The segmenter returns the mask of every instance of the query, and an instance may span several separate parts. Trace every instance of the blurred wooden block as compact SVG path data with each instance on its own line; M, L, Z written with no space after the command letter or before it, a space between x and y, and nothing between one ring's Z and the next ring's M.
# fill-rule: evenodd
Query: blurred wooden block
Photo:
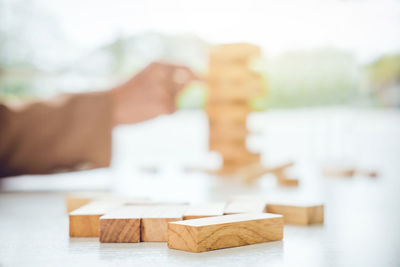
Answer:
M128 205L130 206L123 206L100 217L100 242L107 243L135 243L140 242L141 218L140 213L137 212L137 206Z
M99 218L107 212L124 204L122 201L112 200L108 200L106 201L94 201L70 212L69 215L69 231L70 237L99 237Z
M205 109L210 120L216 119L235 120L246 120L248 115L252 112L248 106L248 105L235 104L229 105L223 104L225 105L219 104L221 105L210 105L206 106L206 109Z
M236 154L239 152L234 152L221 150L220 152L223 158L223 165L224 167L229 166L240 166L240 169L241 168L248 165L253 164L260 162L260 158L261 158L260 154L252 153L247 151L245 152L241 152L241 154Z
M243 142L246 143L246 139L249 133L249 132L246 127L242 127L233 125L232 127L228 128L221 127L215 126L210 128L209 131L209 138L210 142L213 142L220 143L225 141L231 143L239 142Z
M240 104L247 103L254 97L262 95L265 89L258 87L252 87L244 86L237 90L232 90L232 87L229 85L219 86L220 90L214 90L214 88L210 88L207 92L207 104L230 103L235 103Z
M290 178L288 176L286 173L288 168L292 166L293 164L294 163L290 162L287 164L283 165L280 167L273 169L271 169L271 173L272 173L276 176L278 185L282 186L293 187L297 187L299 184L299 180Z
M229 75L227 74L219 76L215 75L211 76L208 80L207 95L208 102L206 103L213 104L219 98L234 98L231 100L243 100L241 101L236 101L236 104L247 104L246 100L248 100L255 96L261 95L265 91L266 85L263 76L260 75L253 72L251 72L238 75ZM225 101L220 101L223 103Z
M321 204L276 204L268 203L266 207L266 211L270 213L280 214L284 216L285 223L292 224L308 225L311 224L323 223L324 219L324 206Z
M297 179L277 179L278 185L282 186L291 187L297 187L299 184L299 180Z
M358 169L354 168L338 167L332 167L330 168L324 168L322 172L324 176L331 177L339 177L350 178L357 175L366 176L368 176L372 178L376 178L377 176L377 171Z
M224 214L224 211L226 203L224 202L217 202L215 203L197 204L189 205L185 212L184 213L183 219L185 220L192 219L204 218L205 217L220 216Z
M232 200L228 202L225 208L224 213L225 215L244 213L261 213L266 212L266 201L259 199L261 200Z
M323 174L324 176L335 177L353 177L356 172L356 170L352 168L326 168L323 170Z
M240 120L242 119L233 120L229 119L214 118L212 119L208 119L209 127L209 129L213 130L214 129L220 129L218 130L223 131L228 135L232 129L242 128L240 129L246 130L247 128L247 119L248 118Z
M210 53L210 65L217 65L226 63L247 64L250 59L260 57L261 55L261 49L257 46L251 44L245 43L238 43L234 44L230 44L218 45L211 48Z
M170 248L194 252L201 252L224 248L240 246L264 242L280 240L283 238L283 220L282 216L265 213L258 213L254 214L241 214L213 217L177 222L168 223L168 247Z
M109 193L101 192L75 192L73 193L68 193L65 198L66 208L67 212L70 212L85 205L94 200L99 199L107 198L113 196Z
M218 151L223 157L226 156L230 156L230 154L242 153L246 153L249 154L246 144L246 139L241 140L237 140L231 141L228 139L226 140L220 139L216 141L215 140L211 141L210 139L209 144L209 149L213 151Z

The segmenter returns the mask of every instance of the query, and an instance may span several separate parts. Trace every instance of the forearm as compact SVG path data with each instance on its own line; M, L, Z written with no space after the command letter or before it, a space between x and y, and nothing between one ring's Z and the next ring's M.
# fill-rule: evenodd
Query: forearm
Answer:
M13 110L0 104L0 176L8 176L24 174L31 174L50 173L58 170L73 169L83 165L93 167L104 167L109 165L111 156L112 108L109 92L102 92L98 93L65 95L49 101L43 101L30 104L21 109Z

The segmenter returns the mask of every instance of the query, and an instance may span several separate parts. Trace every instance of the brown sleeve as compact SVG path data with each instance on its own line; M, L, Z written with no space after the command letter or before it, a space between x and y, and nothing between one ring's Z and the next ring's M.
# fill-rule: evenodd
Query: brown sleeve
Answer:
M27 174L43 174L68 169L73 169L83 165L93 167L104 167L109 165L111 156L111 137L112 133L111 116L111 102L108 93L104 92L99 93L77 94L65 95L49 101L43 101L29 104L20 109L12 109L0 103L0 177Z

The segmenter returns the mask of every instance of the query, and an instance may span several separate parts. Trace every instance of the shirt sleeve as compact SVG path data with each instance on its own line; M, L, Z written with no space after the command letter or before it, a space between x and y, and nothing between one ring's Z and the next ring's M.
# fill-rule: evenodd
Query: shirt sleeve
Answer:
M82 166L93 168L109 166L111 158L112 129L111 114L111 101L108 92L98 92L96 93L76 94L64 95L48 101L42 101L29 104L16 110L0 103L0 177L27 174L44 174L64 170L71 170Z

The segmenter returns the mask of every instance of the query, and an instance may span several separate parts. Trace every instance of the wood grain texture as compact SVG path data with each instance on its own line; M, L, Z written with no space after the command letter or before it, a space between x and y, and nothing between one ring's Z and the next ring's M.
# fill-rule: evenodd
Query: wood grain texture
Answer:
M159 203L150 202L146 203L141 203L137 204L133 203L128 203L106 214L100 218L100 242L129 243L144 241L166 241L167 237L167 223L173 221L182 220L184 210L186 209L187 205L183 204Z
M216 216L220 216L224 214L224 211L226 203L224 202L214 202L216 203L195 204L189 205L185 212L184 213L183 218L184 220L193 219Z
M240 246L264 242L280 240L283 238L283 218L279 215L264 213L254 213L252 214L241 214L213 217L169 223L168 226L168 247L170 248L194 252L201 252L224 248Z
M100 217L100 242L109 243L133 243L140 242L140 228L141 220L139 214L135 211L138 209L131 205L124 205Z
M307 225L311 224L324 223L324 205L320 204L276 204L268 203L266 209L267 212L271 213L280 214L284 216L285 223L292 224Z
M94 201L75 210L69 213L69 233L70 237L99 237L99 218L106 213L106 212L123 204L123 201L111 200L105 201Z
M100 228L99 241L103 243L135 243L140 242L140 219L103 219L102 220L100 216Z
M141 221L141 241L146 242L163 242L167 241L167 236L168 222L179 221L183 219L183 214L187 207L186 205L162 205L158 206L152 206L151 208L144 210Z

